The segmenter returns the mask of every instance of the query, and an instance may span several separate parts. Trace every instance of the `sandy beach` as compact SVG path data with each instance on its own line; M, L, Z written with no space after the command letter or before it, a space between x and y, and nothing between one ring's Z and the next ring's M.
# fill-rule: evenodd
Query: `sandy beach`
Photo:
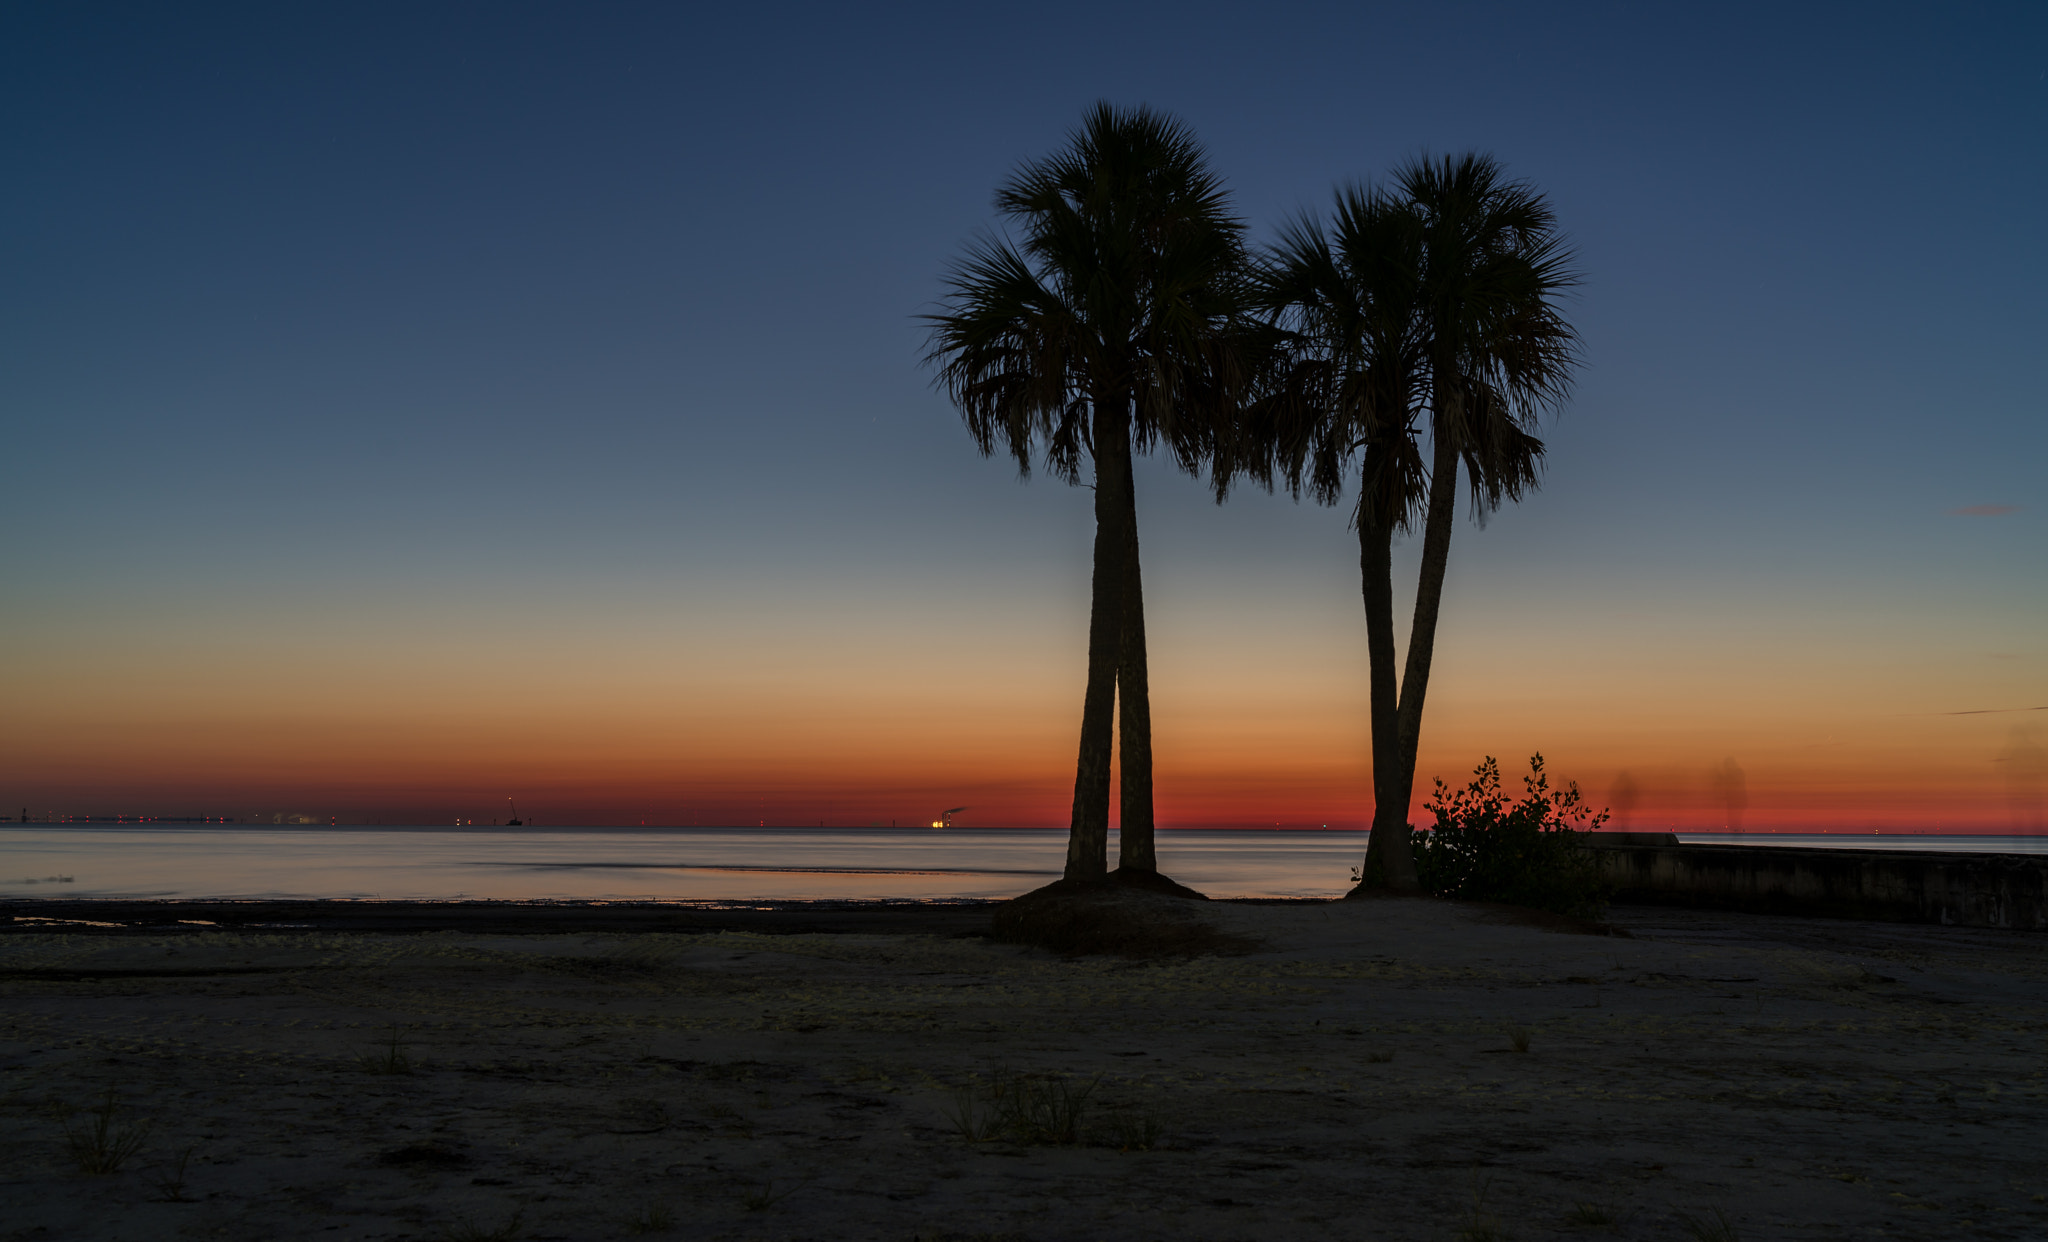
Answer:
M815 912L522 920L517 912L406 927L90 926L20 921L82 911L17 903L0 955L0 1239L604 1239L636 1236L733 1239L1930 1238L2048 1237L2048 956L2037 934L1628 908L1612 914L1624 937L1550 931L1489 908L1394 901L1203 905L1201 915L1255 951L1187 959L1073 958L987 940L985 906L910 913ZM1007 1099L1067 1110L1038 1126L993 1126ZM136 1149L112 1173L79 1170L132 1134Z

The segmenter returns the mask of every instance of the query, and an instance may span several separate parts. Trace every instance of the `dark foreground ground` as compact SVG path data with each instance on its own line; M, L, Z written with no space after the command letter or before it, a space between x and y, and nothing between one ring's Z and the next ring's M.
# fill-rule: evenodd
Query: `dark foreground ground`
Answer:
M268 905L21 903L0 915L0 1240L218 1238L1275 1239L2048 1238L2048 940L2037 934L1639 909L1614 913L1631 938L1563 934L1440 902L1204 906L1204 916L1257 951L1191 959L1062 958L981 938L987 907L818 905L779 909L295 903Z

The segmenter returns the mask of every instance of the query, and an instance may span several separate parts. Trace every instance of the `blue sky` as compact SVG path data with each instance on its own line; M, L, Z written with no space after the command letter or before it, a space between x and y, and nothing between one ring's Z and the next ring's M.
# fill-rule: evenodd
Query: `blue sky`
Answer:
M656 5L111 5L13 6L0 19L0 140L13 176L0 209L0 404L11 698L37 704L121 667L159 729L177 727L176 703L250 651L267 651L276 696L319 695L342 648L409 668L480 643L537 677L601 650L662 665L677 686L773 683L768 640L878 669L876 695L917 676L898 646L962 651L930 695L998 710L1013 685L975 672L974 634L992 634L1077 714L1088 522L1086 494L979 458L917 359L943 265L992 220L991 190L1016 163L1050 151L1096 98L1173 111L1201 135L1256 233L1419 151L1489 150L1550 194L1587 273L1571 311L1586 340L1586 375L1551 440L1544 491L1455 546L1445 657L1475 672L1471 701L1448 689L1444 739L1465 751L1487 733L1481 681L1536 702L1602 697L1621 738L1694 680L1600 680L1603 653L1646 646L1643 669L1842 665L1830 679L1764 678L1759 713L1799 714L1833 686L1871 696L1895 675L1900 712L2047 704L2041 348L2048 148L2048 11L2034 5L1042 6L1027 13L935 6L721 9ZM1285 648L1307 669L1355 664L1355 561L1340 513L1249 495L1217 511L1201 487L1157 467L1140 480L1148 575L1167 686L1314 680L1270 663ZM52 797L143 777L84 720L8 775ZM1672 752L1777 753L1733 726ZM1617 741L1571 727L1590 782ZM220 710L250 726L267 710L257 688ZM1552 745L1518 722L1497 747Z

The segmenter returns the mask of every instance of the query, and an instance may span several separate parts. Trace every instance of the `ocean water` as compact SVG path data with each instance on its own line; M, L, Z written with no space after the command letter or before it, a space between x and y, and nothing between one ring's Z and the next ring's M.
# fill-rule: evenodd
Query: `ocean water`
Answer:
M60 827L29 824L0 826L0 894L15 898L282 898L702 901L837 899L1004 899L1058 879L1064 865L1066 832L1038 830L482 828ZM1157 842L1162 871L1214 896L1337 897L1349 887L1349 870L1363 858L1364 832L1162 831Z
M0 825L0 893L12 898L227 899L329 898L403 900L461 899L722 902L822 899L1001 900L1057 879L1064 863L1064 831L976 829L931 830L641 828L348 828ZM1362 832L1164 830L1157 843L1162 872L1217 897L1335 897L1347 890L1366 841ZM2016 837L1680 834L1686 842L2048 853L2048 837Z

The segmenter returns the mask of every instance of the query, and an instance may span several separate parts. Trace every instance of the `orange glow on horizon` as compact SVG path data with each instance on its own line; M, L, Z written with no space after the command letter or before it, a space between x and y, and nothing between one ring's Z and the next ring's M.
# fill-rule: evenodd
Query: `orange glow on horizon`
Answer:
M508 793L531 823L927 825L966 805L955 825L1064 827L1069 815L1081 688L1081 629L1069 603L966 620L856 608L808 631L744 618L564 631L571 619L539 609L512 619L429 618L404 631L333 609L156 625L143 637L52 626L7 667L0 747L10 757L8 800L35 813L285 815L381 822L504 819ZM1446 617L1410 819L1421 824L1433 777L1457 786L1483 754L1497 755L1512 789L1531 752L1542 751L1556 780L1578 780L1592 806L1613 806L1616 829L2042 832L2047 714L1956 714L2005 700L2005 667L1966 665L1929 638L1924 660L1868 676L1877 656L1833 635L1775 646L1759 637L1710 643L1665 626L1613 618L1503 644L1476 609ZM1371 815L1362 641L1347 610L1290 617L1287 641L1266 641L1236 612L1186 620L1162 607L1152 653L1157 817L1162 827L1364 827Z

